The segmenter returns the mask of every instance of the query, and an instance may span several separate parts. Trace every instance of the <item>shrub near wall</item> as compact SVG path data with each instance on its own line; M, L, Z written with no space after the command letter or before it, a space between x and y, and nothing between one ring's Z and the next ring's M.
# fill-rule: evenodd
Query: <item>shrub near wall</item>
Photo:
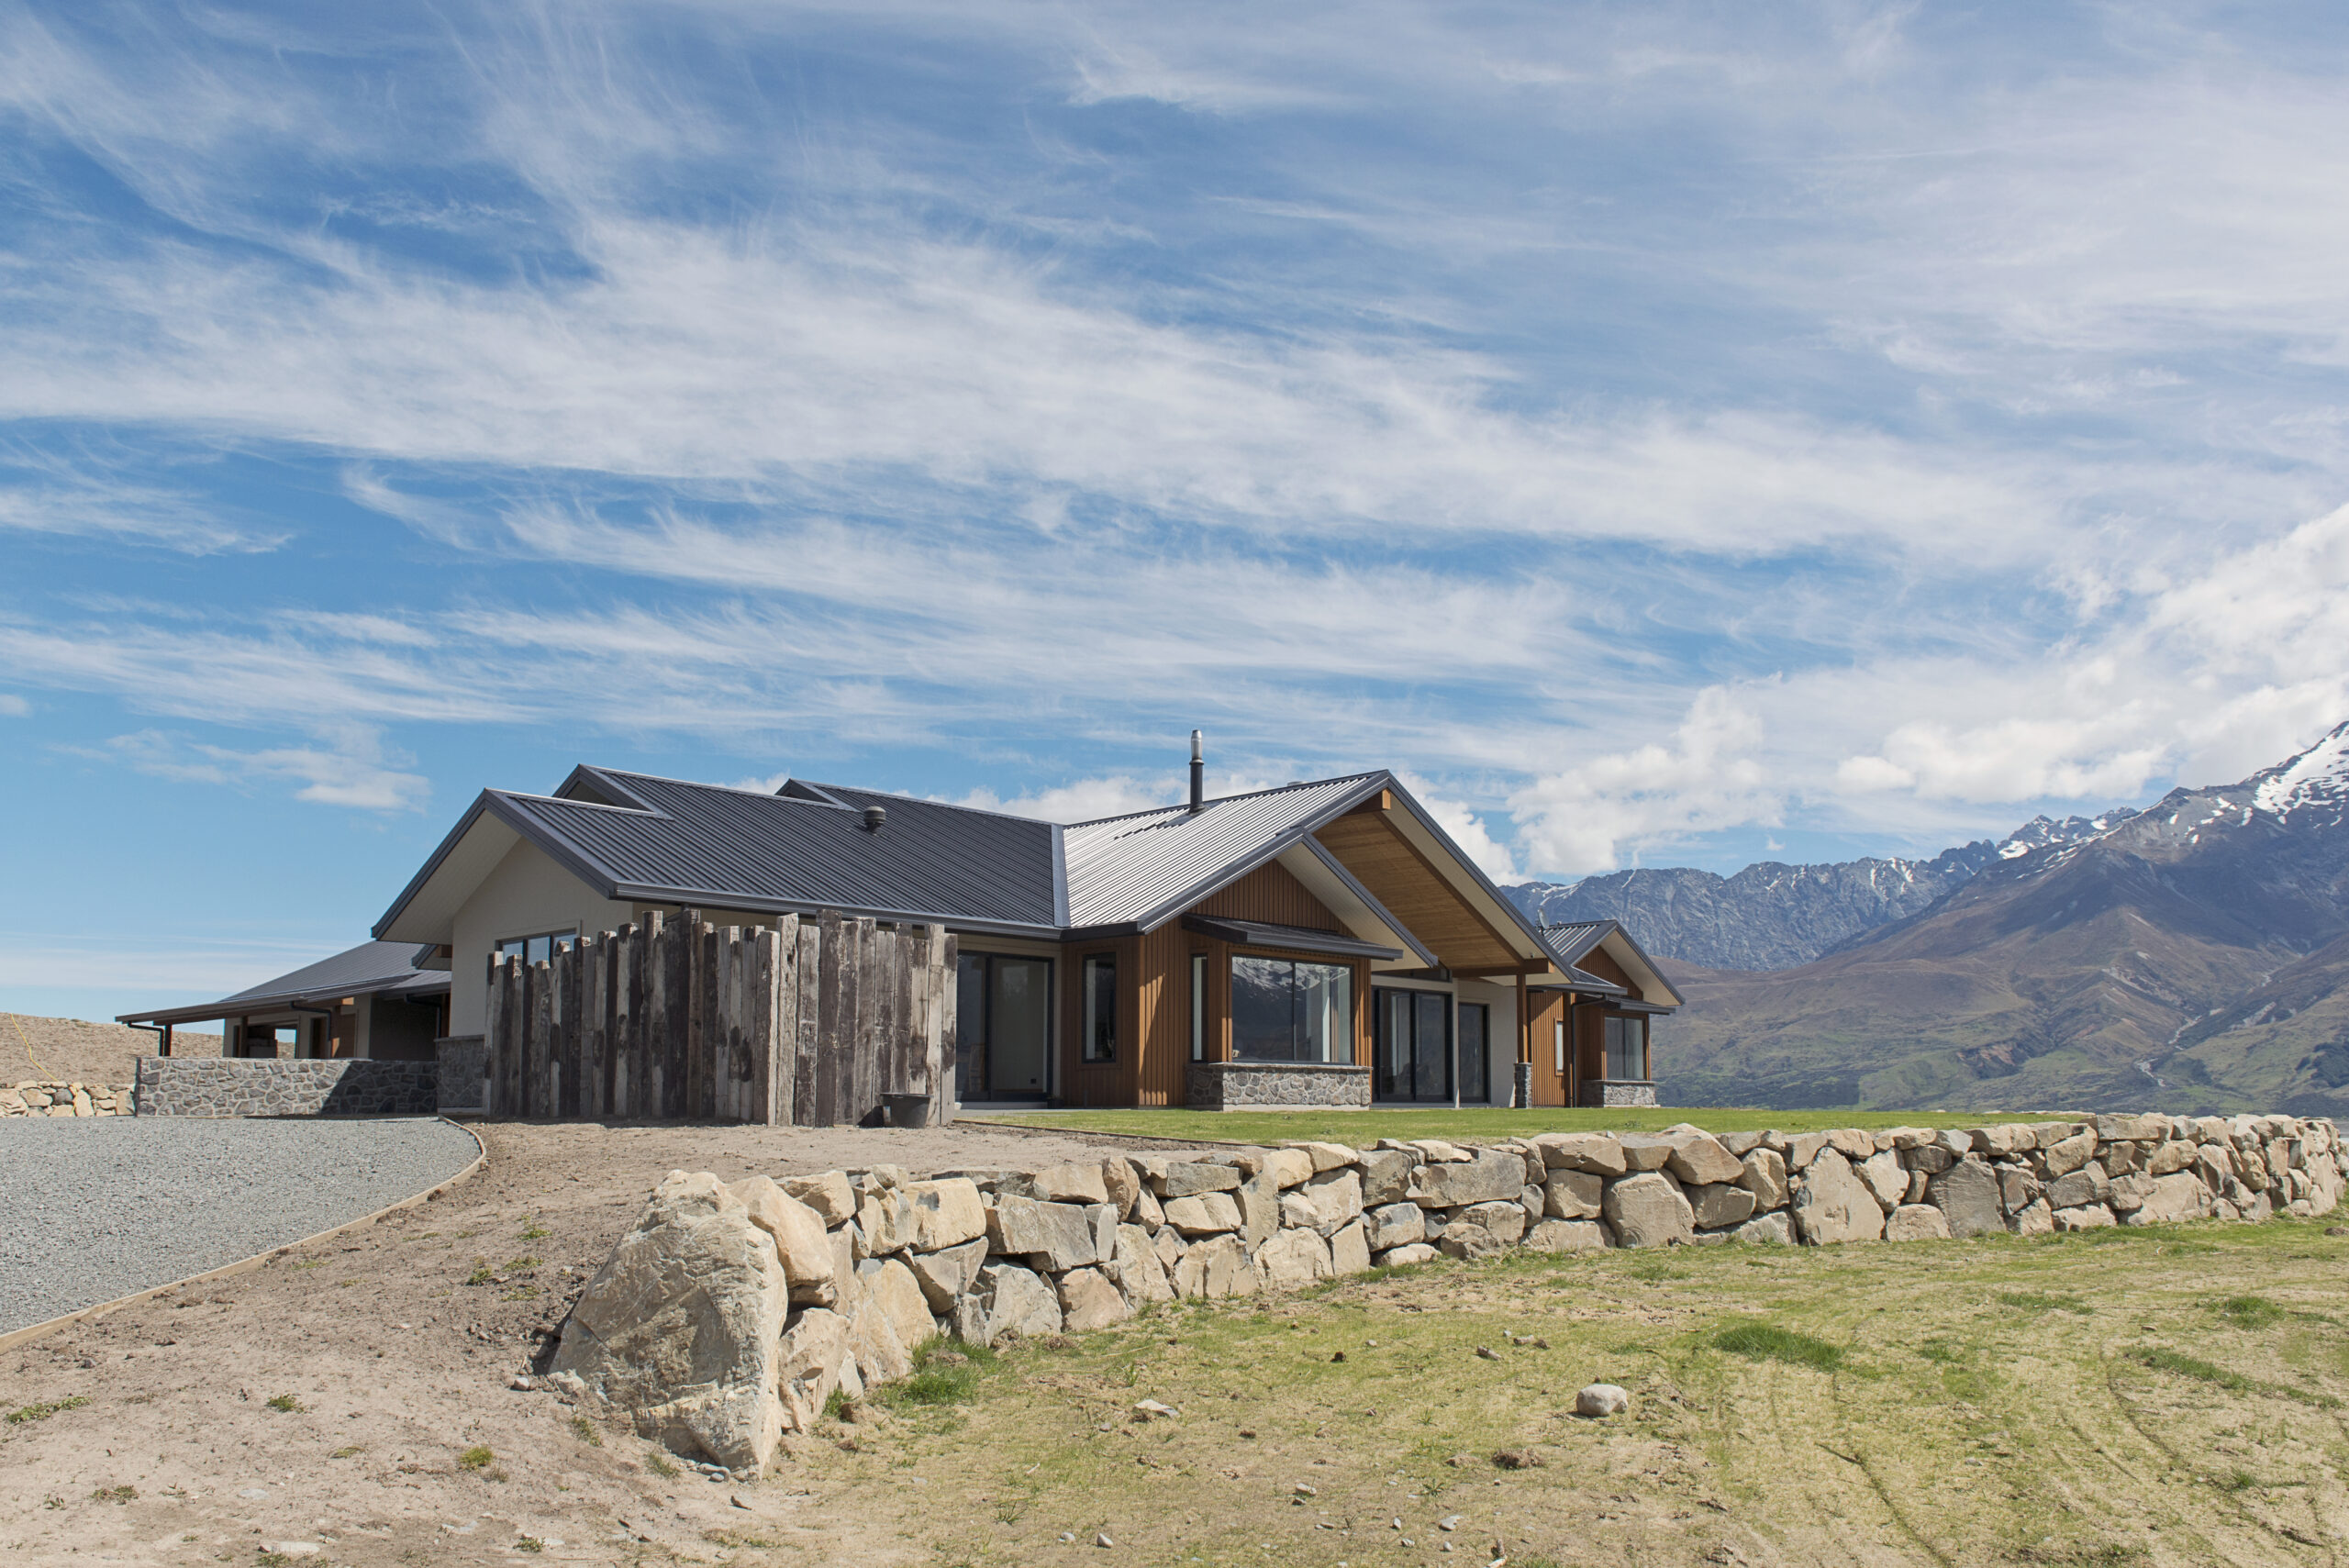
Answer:
M640 1433L736 1470L763 1467L784 1432L809 1430L831 1397L907 1376L918 1346L940 1334L978 1344L1104 1327L1156 1300L1241 1296L1385 1265L1530 1250L1948 1239L2003 1230L2026 1235L2199 1218L2323 1215L2342 1198L2341 1145L2332 1123L2281 1118L2108 1117L1943 1129L1713 1135L1686 1125L1657 1135L1553 1134L1482 1148L1389 1140L1366 1151L1321 1142L1191 1159L1117 1156L1037 1172L963 1171L918 1180L898 1167L722 1184L709 1173L672 1173L581 1297L564 1329L550 1375L556 1387L629 1418Z

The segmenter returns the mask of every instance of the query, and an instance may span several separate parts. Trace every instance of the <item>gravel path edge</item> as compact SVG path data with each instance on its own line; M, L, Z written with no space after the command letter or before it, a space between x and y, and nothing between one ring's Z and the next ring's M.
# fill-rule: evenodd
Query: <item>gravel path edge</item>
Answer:
M72 1324L95 1319L120 1308L192 1284L230 1277L253 1270L273 1258L381 1220L384 1217L429 1202L474 1176L486 1162L487 1151L477 1132L450 1118L434 1118L465 1134L474 1144L474 1157L462 1170L427 1189L355 1218L289 1242L275 1245L231 1263L152 1286L0 1335L0 1352L39 1339Z

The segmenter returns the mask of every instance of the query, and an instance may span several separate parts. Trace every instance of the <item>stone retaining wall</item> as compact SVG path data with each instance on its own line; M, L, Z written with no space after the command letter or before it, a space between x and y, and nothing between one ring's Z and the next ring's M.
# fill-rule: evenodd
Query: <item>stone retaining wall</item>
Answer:
M488 1107L487 1051L484 1035L444 1037L436 1040L438 1102L440 1110L486 1113Z
M1372 1102L1371 1070L1367 1067L1332 1063L1229 1062L1191 1063L1186 1077L1186 1107L1195 1110L1219 1110L1269 1106L1287 1107L1367 1107Z
M433 1115L439 1107L439 1066L434 1062L321 1059L172 1058L139 1061L135 1105L138 1115L200 1118L320 1115Z
M130 1085L107 1085L28 1079L0 1089L0 1117L101 1117L129 1114L132 1093Z
M2330 1120L2101 1116L1950 1130L1914 1129L1713 1136L1686 1125L1657 1135L1550 1134L1479 1148L1385 1139L1369 1151L1320 1142L1207 1154L1118 1156L1037 1172L957 1171L918 1179L897 1167L721 1184L713 1174L673 1172L574 1307L550 1371L558 1388L629 1417L640 1433L736 1470L764 1466L784 1432L809 1430L831 1395L907 1376L918 1346L939 1335L981 1344L1103 1327L1153 1301L1249 1296L1387 1264L1486 1257L1514 1248L1568 1253L1610 1247L1922 1240L2007 1231L2026 1235L2212 1218L2249 1220L2326 1214L2343 1195L2341 1140Z

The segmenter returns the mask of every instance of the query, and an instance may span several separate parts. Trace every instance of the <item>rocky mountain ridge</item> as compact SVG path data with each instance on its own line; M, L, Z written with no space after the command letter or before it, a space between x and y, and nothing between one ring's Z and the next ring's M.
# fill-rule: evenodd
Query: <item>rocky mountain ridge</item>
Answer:
M1729 876L1690 868L1638 868L1587 877L1570 884L1530 882L1503 888L1520 907L1544 924L1609 918L1621 922L1652 954L1718 970L1772 971L1796 967L1866 938L1872 931L1932 906L1989 864L2099 836L2134 814L2123 809L2092 818L2037 817L1999 842L1985 840L1948 849L1933 858L1866 857L1848 862L1799 864L1760 862Z
M2349 1111L2349 724L2302 752L2233 784L2175 789L2146 810L2028 829L1936 902L1890 919L1805 963L1767 973L1674 964L1670 973L1691 1004L1669 1025L1670 1050L1661 1051L1664 1095L1674 1104L2113 1106L2151 1100L2168 1110L2288 1109L2326 1116Z

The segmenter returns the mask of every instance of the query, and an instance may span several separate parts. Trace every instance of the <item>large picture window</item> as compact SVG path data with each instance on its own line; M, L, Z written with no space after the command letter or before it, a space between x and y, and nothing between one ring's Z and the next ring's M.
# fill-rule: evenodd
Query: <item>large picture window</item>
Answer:
M1202 1062L1207 1060L1208 1023L1208 954L1194 953L1190 960L1190 1061Z
M1118 994L1117 966L1115 954L1096 954L1084 958L1081 973L1083 1004L1082 1034L1083 1061L1094 1063L1113 1062L1116 1057L1116 1029Z
M1231 960L1231 1023L1233 1057L1238 1061L1346 1062L1353 1061L1352 970L1347 966L1236 955Z
M1490 1099L1486 1060L1490 1012L1486 1004L1462 1003L1457 1006L1457 1032L1459 1097L1464 1103L1484 1103Z
M1609 1017L1604 1020L1605 1075L1609 1080L1643 1081L1648 1077L1646 1057L1646 1020L1641 1017Z

